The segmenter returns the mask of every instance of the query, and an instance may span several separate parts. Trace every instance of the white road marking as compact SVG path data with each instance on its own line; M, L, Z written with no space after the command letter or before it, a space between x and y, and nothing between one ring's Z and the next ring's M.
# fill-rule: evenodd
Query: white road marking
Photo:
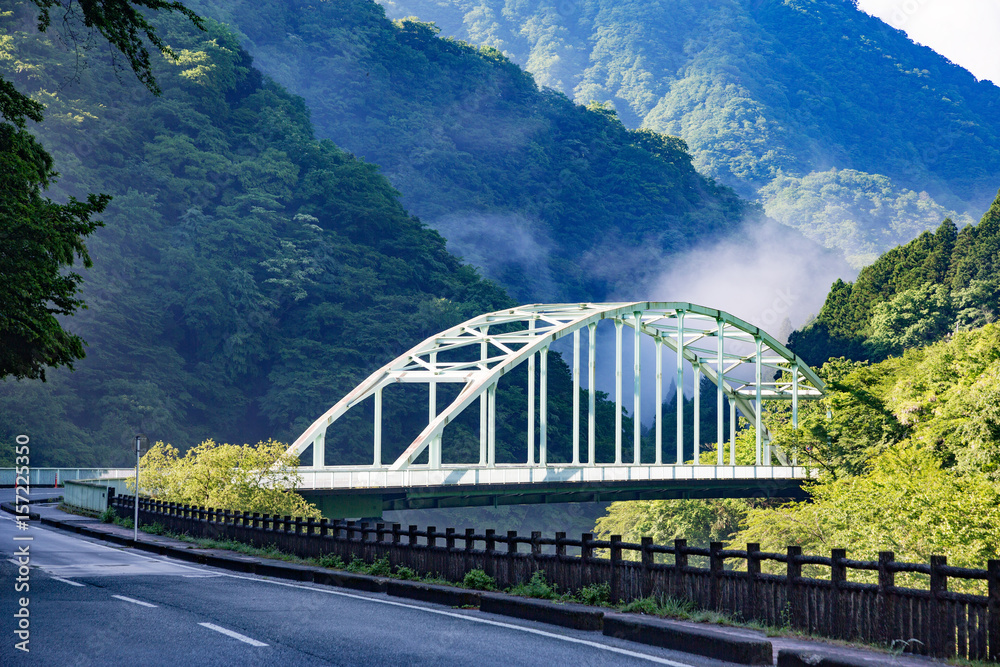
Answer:
M223 634L256 647L265 647L269 645L236 632L211 623L203 622L204 623L199 623L199 625Z
M220 576L289 587L376 603L422 611L477 623L510 629L570 643L583 645L608 652L627 656L673 667L695 667L694 665L620 648L523 626L486 619L477 618L461 614L393 601L374 598L337 591L317 588L260 578L221 573ZM146 556L131 552L133 556L141 559L174 565L180 568L203 572L204 569L180 564L173 561ZM211 624L201 623L202 626L233 636L239 634ZM127 548L116 548L87 540L88 544L111 550L122 552ZM156 606L116 595L115 597L152 607ZM239 635L242 641L257 644L256 640Z
M85 585L81 583L58 577L53 576L52 579L74 586L80 587L84 587Z
M147 602L119 595L113 595L110 597L116 598L120 600L132 603L151 608L157 608L157 605L152 604Z
M592 648L674 667L697 667L691 664L679 662L656 656L611 646L591 641L549 632L533 628L488 619L478 618L462 614L394 601L368 597L359 595L264 579L228 574L224 574L228 577L277 585L383 604L426 612L482 624L505 628L558 640L587 646Z

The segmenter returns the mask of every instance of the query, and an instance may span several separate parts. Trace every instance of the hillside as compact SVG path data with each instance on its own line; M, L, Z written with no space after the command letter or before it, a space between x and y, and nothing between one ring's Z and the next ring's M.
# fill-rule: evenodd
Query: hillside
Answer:
M0 61L4 76L47 106L45 121L32 129L54 157L62 178L47 194L57 200L99 191L115 196L98 231L88 242L95 267L84 273L82 296L89 307L65 324L90 344L76 371L50 370L47 381L0 382L0 437L31 434L33 466L115 465L127 462L132 435L139 431L183 447L210 437L240 442L293 436L368 373L428 335L468 317L512 303L504 291L446 252L444 240L401 207L397 194L376 168L326 141L315 141L304 103L259 73L228 29L213 23L205 34L169 17L157 23L181 59L175 64L157 56L153 69L164 94L156 98L93 51L74 53L35 31L32 12L0 15L5 36ZM407 404L395 408L388 436L398 447L410 423ZM349 447L327 455L329 460L343 460L356 452Z
M652 132L627 129L609 109L593 106L588 110L558 92L538 86L533 78L495 49L439 38L436 27L415 21L390 21L373 0L261 3L240 0L196 0L191 7L235 27L261 70L307 102L317 134L377 165L401 194L401 203L448 239L448 247L509 289L514 298L526 302L649 298L644 288L680 253L734 234L748 216L756 218L758 210L696 171L684 142Z
M792 332L788 346L812 364L819 365L829 358L842 356L858 360L880 360L908 349L933 343L958 330L975 328L996 320L1000 310L1000 202L999 195L979 223L958 230L951 220L945 220L934 233L925 232L909 243L889 250L875 262L861 271L855 282L835 281L817 318L800 331Z
M769 215L829 247L838 248L858 269L892 246L906 242L950 215L959 226L970 221L961 214L984 210L1000 181L1000 89L988 82L978 82L971 74L844 0L577 0L559 3L524 3L507 0L384 0L390 17L414 16L439 24L444 34L495 48L534 74L538 83L561 91L579 102L610 102L628 127L645 127L682 138L691 149L697 169L763 204Z

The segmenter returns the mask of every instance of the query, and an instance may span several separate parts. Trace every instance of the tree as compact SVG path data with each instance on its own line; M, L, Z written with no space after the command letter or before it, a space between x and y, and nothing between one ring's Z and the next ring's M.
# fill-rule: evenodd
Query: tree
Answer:
M90 218L106 209L110 196L89 194L85 203L71 197L67 204L57 204L41 194L57 177L52 158L26 129L26 121L43 122L43 105L18 91L13 84L0 76L0 210L0 377L44 379L46 367L69 366L85 355L83 339L64 330L56 316L69 316L86 305L75 295L82 279L80 274L63 272L79 259L86 268L92 264L83 239L102 224ZM202 19L179 3L160 0L103 0L75 2L71 0L32 0L39 9L37 28L44 33L51 25L51 9L59 8L70 27L81 23L87 30L99 32L119 54L124 55L137 78L154 94L159 94L150 63L146 40L165 55L176 58L139 9L179 11L200 26ZM79 47L84 36L69 27L66 35Z
M183 457L172 445L157 442L140 460L142 490L158 500L223 509L305 517L321 515L317 509L292 490L300 481L297 457L286 454L287 445L273 440L259 443L255 446L220 444L207 440L187 451ZM129 487L134 493L134 479Z

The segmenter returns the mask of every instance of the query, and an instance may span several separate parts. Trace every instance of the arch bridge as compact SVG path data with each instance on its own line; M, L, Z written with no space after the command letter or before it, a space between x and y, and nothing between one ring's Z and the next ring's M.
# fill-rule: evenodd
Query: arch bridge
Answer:
M799 401L822 397L825 385L810 367L767 332L723 311L683 302L632 302L528 305L481 315L429 338L375 372L310 425L289 448L290 455L312 454L312 463L301 468L303 492L331 516L380 516L382 509L677 497L797 496L808 471L773 443L760 414L767 401L790 401L792 425L797 428ZM426 425L398 457L383 461L383 389L396 383L424 386L428 396ZM522 462L498 464L496 439L497 389L500 379L522 364L527 366L526 437ZM556 463L549 460L549 349L556 343L564 350L568 342L572 377L571 461ZM375 399L370 465L328 465L325 459L326 429L369 397ZM597 405L598 323L614 326L614 462L597 461ZM442 464L445 428L477 402L479 417L479 461L465 464ZM653 375L655 451L643 461L642 396L646 374ZM700 428L702 376L712 382L716 416L714 440L704 444ZM632 437L623 432L625 356L623 341L632 336ZM755 425L753 459L736 447L737 411ZM675 432L663 433L664 381L672 382L677 411ZM693 373L691 393L693 456L685 455L685 375ZM455 398L439 410L438 385L455 382L460 388ZM655 361L643 360L643 341L654 348ZM664 349L676 362L668 373L664 371ZM726 443L726 406L728 405L729 437Z

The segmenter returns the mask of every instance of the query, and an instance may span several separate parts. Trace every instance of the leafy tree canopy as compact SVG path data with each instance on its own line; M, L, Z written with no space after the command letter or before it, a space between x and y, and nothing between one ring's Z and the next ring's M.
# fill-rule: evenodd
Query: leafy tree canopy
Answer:
M901 353L906 349L935 342L955 331L974 328L995 320L1000 308L1000 253L1000 200L1000 195L978 223L959 229L947 218L934 233L925 232L909 243L892 249L861 271L855 283L837 281L833 286L817 318L807 326L791 335L788 346L812 364L820 364L832 357L878 360Z
M78 259L88 268L93 264L83 240L101 224L90 217L103 212L111 198L105 195L88 194L83 202L72 196L66 204L57 204L41 194L57 177L51 156L24 127L29 120L37 123L43 120L44 104L20 92L11 80L0 76L0 166L0 351L0 377L44 379L46 367L69 366L84 356L84 343L80 336L65 331L57 317L71 315L86 305L76 294L82 278L78 273L63 271ZM44 32L51 26L51 10L58 9L62 14L63 26L74 41L79 37L74 28L75 13L81 14L83 27L95 29L118 51L126 57L133 72L149 90L159 93L150 65L146 39L166 55L174 55L135 6L151 10L179 11L200 26L201 19L177 2L150 0L80 2L69 0L33 0L38 9L37 31ZM0 16L9 22L15 13L6 11Z
M283 516L320 517L319 511L293 490L302 482L297 470L298 458L286 454L287 444L270 440L253 446L221 444L209 440L189 449L182 457L176 448L158 441L140 460L140 478L141 492L160 501ZM129 481L129 490L135 493L134 479Z

